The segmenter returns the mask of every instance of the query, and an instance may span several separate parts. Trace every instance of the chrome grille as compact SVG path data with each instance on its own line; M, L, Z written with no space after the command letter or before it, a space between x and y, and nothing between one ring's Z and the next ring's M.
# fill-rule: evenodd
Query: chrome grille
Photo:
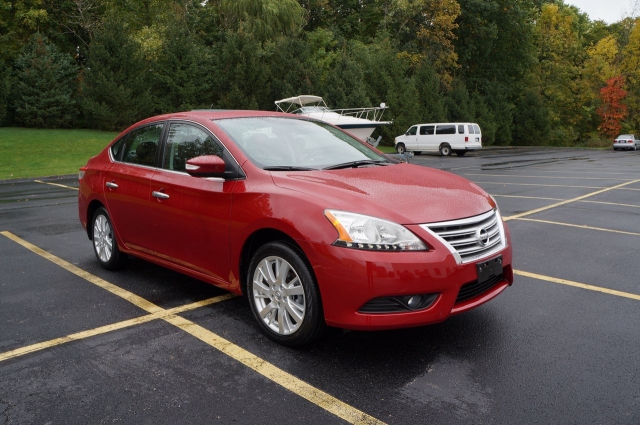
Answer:
M456 257L459 263L467 263L486 257L503 249L505 245L504 231L501 218L497 210L493 210L478 216L459 220L424 224L420 226L436 236Z

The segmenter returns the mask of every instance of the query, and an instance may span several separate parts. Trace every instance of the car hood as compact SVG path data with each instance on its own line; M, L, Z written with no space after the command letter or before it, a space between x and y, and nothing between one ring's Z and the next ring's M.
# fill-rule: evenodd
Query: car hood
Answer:
M488 194L476 184L454 174L430 168L403 163L398 165L300 172L272 172L273 181L277 186L304 193L319 198L327 209L336 209L369 215L394 221L403 224L419 224L459 219L474 216L486 212L495 206Z

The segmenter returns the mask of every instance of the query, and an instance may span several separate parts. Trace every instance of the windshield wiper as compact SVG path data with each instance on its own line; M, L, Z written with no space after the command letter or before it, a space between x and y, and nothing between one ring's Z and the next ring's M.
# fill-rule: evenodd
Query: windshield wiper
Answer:
M389 164L389 162L384 160L361 160L357 161L353 161L334 165L323 168L323 170L331 170L349 168L356 168L360 166L367 165L374 165Z
M270 171L309 171L318 170L315 168L305 167L293 166L268 166L263 168L263 170Z

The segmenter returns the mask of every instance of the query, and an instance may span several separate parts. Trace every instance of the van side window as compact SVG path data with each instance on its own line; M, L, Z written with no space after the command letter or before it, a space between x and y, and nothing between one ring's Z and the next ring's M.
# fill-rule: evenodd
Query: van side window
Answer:
M465 125L458 125L458 134L463 134L465 133L464 126Z
M474 124L475 134L481 134L480 127L476 124Z
M468 128L469 134L475 134L475 131L473 125L468 125Z
M404 134L407 135L416 135L417 131L417 126L413 126Z
M434 126L421 126L420 129L420 135L433 135L434 133Z
M441 135L456 134L456 126L454 125L438 125L436 129L436 133L437 135Z

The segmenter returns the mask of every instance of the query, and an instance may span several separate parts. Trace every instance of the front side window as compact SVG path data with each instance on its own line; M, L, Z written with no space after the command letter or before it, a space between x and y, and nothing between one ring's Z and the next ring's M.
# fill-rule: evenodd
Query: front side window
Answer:
M421 126L420 129L420 135L433 135L434 133L434 126Z
M120 161L124 149L125 143L127 136L125 135L115 143L110 148L112 156L116 161Z
M137 129L130 133L124 146L124 155L122 159L123 162L148 166L155 166L158 147L162 132L163 124L154 124Z
M436 134L439 135L443 135L456 134L456 126L454 125L438 125L436 129Z
M186 161L192 158L205 155L214 155L222 158L223 154L223 149L213 137L205 131L192 125L178 123L170 124L163 159L163 168L176 171L185 171Z
M413 126L404 134L407 135L416 135L417 133L417 126Z
M318 169L353 162L362 161L374 163L390 163L387 159L358 140L334 127L323 122L274 117L253 117L216 120L216 124L224 130L256 165L263 168L284 167L291 167L309 169Z

